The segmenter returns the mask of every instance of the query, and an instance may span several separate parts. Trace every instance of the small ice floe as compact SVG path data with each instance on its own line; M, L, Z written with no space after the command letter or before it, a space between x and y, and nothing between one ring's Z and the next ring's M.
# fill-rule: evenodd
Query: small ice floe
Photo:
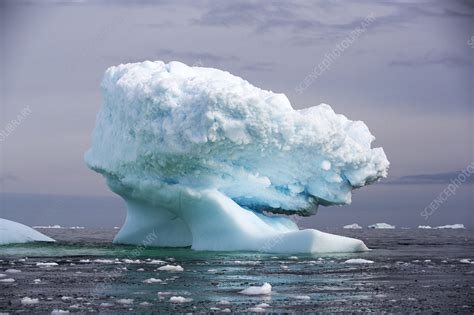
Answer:
M114 305L111 303L103 302L105 303L102 303L98 306L103 307L110 307Z
M59 225L49 225L47 226L33 226L33 228L48 229L59 229L63 228Z
M126 305L133 304L134 300L135 299L118 299L116 302L120 304Z
M102 263L107 264L114 263L114 260L106 259L95 259L94 262L97 263Z
M395 229L395 226L385 223L375 223L377 224L369 225L368 228L375 229Z
M291 260L298 260L298 257L296 256L289 256L288 259Z
M216 307L211 307L210 310L213 311L220 311L220 308Z
M115 226L114 225L113 229L119 229L119 227Z
M139 303L140 306L145 307L151 306L152 304L148 302L144 301L144 302Z
M266 312L267 310L266 308L270 306L271 305L264 303L262 303L248 309L249 312L260 313Z
M175 265L166 265L158 268L159 271L176 272L180 272L184 271L183 267L182 267L179 265L173 266Z
M433 229L465 229L465 226L462 224L452 224L454 225L450 225L438 226Z
M217 303L219 305L232 305L230 304L232 303L227 300L222 300Z
M5 279L0 279L0 283L14 283L15 281L15 280L11 278L7 278Z
M146 270L144 268L140 268L135 271L139 272L143 272Z
M69 229L85 229L85 227L81 226L73 226L69 227Z
M281 265L280 268L286 270L288 269L288 266L286 265Z
M252 286L243 290L239 292L240 294L249 295L267 295L271 294L272 287L269 283L265 283L261 286Z
M141 263L140 259L133 260L131 259L123 259L123 262L127 264L137 264Z
M191 298L187 298L180 296L172 296L169 301L173 303L185 303L193 301L193 299Z
M410 297L406 299L409 301L417 301L417 299Z
M427 225L420 225L419 224L418 229L431 229L431 226Z
M360 258L356 258L354 259L349 259L344 262L346 264L371 264L375 262L373 261Z
M144 279L143 283L151 284L156 283L160 283L163 281L160 279L154 278L150 278L145 280Z
M458 262L462 263L467 264L474 264L474 261L469 260L471 259L466 258L464 259L462 259Z
M54 262L40 262L36 263L36 266L41 267L49 267L58 266L58 263Z
M154 259L149 261L146 263L151 264L165 264L166 262L162 260L157 259L157 260Z
M432 261L429 259L424 260L425 263L429 263Z
M310 296L304 295L297 295L299 296L294 296L294 299L299 300L309 300L311 299Z
M62 295L61 300L65 301L69 301L73 299L72 297L67 296L63 296Z
M362 226L361 226L356 223L352 223L354 224L351 224L343 226L344 229L362 229Z
M82 259L78 261L81 263L89 263L92 261L89 259Z
M8 269L4 271L6 272L4 273L11 273L9 274L19 273L22 271L18 269Z
M51 315L67 314L70 314L70 312L66 310L56 309L54 309L51 313Z
M39 303L39 299L37 298L33 298L25 297L21 299L21 304L24 305L32 305L37 304Z
M69 308L72 309L80 309L80 305L78 304L72 304L74 305L70 305Z
M231 313L231 310L229 308L225 308L221 310L221 313Z

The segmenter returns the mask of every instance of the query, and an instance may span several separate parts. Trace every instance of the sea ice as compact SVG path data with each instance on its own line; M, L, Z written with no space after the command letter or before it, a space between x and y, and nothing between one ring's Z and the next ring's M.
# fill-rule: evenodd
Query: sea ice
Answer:
M454 225L450 225L438 226L434 228L436 229L465 229L465 226L462 224L452 224Z
M149 284L157 283L161 283L163 281L160 279L154 278L150 278L145 280L142 282Z
M431 229L431 226L427 225L419 225L418 228L421 229Z
M245 295L267 295L271 294L271 291L272 287L269 283L265 283L261 286L252 286L241 291L238 293Z
M175 303L185 303L193 301L194 300L190 298L186 298L181 296L174 296L170 297L170 302Z
M351 191L386 177L389 163L382 148L370 148L374 138L363 121L352 121L336 113L326 104L299 110L294 110L286 96L257 88L246 81L227 72L211 68L191 67L179 62L141 62L108 68L102 81L103 105L98 115L90 149L85 156L87 165L104 176L109 187L126 201L128 209L126 222L115 238L116 243L175 247L190 246L196 250L246 250L287 253L350 252L368 250L362 241L309 229L299 230L296 224L286 217L268 215L268 213L307 216L315 214L319 205L338 205L351 203Z
M350 259L345 261L344 263L349 264L370 264L374 263L374 261L358 258L354 258L356 259Z
M375 229L395 229L395 226L385 223L375 223L377 224L369 225L368 228Z
M24 243L37 241L54 242L53 239L25 225L12 221L0 218L0 245L9 244L20 243Z
M356 223L354 223L352 224L346 225L342 228L347 229L362 229L362 227Z
M39 299L37 298L33 298L25 297L21 299L21 304L24 305L30 305L37 304L39 303Z
M182 266L176 265L177 266L170 265L164 265L166 266L159 267L158 270L160 271L177 272L181 272L185 270L181 267Z

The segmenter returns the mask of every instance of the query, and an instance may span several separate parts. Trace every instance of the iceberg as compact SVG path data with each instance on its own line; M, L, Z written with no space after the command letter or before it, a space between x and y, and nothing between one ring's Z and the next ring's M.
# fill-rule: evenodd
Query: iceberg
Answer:
M352 223L354 224L351 224L343 226L344 229L362 229L362 227L356 223Z
M385 223L375 223L377 224L369 225L368 228L373 229L395 229L395 226Z
M12 221L0 218L0 245L12 244L19 243L24 243L37 241L50 242L56 242L53 239L25 225Z
M438 226L433 229L465 229L465 226L462 224L452 224L454 225L450 225Z
M195 250L242 250L289 253L339 252L363 251L368 249L362 241L309 229L300 230L288 215L309 216L315 214L319 206L350 204L352 190L372 183L387 175L389 163L382 148L371 148L371 143L375 138L363 122L350 120L334 111L326 104L299 110L294 109L285 95L257 88L241 78L221 70L201 67L191 67L179 62L146 61L139 63L123 64L107 68L102 83L103 104L97 116L91 147L84 156L88 167L104 176L110 189L124 199L128 208L126 221L113 241L117 243L170 247L190 246Z

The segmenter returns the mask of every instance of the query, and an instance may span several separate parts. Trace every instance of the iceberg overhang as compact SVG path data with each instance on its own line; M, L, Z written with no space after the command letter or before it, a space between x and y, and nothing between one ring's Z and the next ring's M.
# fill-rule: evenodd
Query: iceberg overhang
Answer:
M126 222L114 240L120 243L141 244L148 233L157 233L153 246L188 246L200 250L251 250L271 252L327 252L358 251L368 249L361 241L314 230L301 230L287 217L269 215L265 213L314 215L319 205L347 204L351 202L351 191L386 176L389 165L382 148L371 148L373 137L363 122L348 120L345 116L334 113L330 106L325 104L301 110L294 110L285 95L259 89L246 81L227 72L209 68L190 67L178 62L146 62L110 67L106 72L102 84L104 100L93 132L92 147L84 156L89 167L105 176L108 186L126 201L128 209Z

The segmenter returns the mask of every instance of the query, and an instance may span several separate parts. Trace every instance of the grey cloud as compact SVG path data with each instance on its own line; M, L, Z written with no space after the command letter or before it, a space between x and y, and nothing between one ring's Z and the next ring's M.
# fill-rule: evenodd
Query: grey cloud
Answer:
M178 60L186 62L191 65L206 66L215 64L219 64L225 62L235 62L239 60L237 57L229 55L221 55L205 52L186 52L178 51L170 49L162 49L157 52L159 58L168 58L169 61L174 60Z
M419 185L420 184L449 184L457 179L463 183L470 184L474 184L474 174L467 169L462 171L446 172L442 173L424 174L420 174L404 176L401 177L397 180L386 182L384 183L387 184L408 185L415 184Z
M397 66L412 67L434 65L442 65L450 67L462 67L471 65L471 61L458 55L451 54L447 53L442 54L430 52L420 57L410 58L401 58L390 62L390 66Z
M7 173L1 173L0 176L0 183L3 183L9 181L18 181L19 179L20 178L10 172L5 172Z
M257 62L255 63L251 63L243 65L240 69L245 71L258 72L264 72L273 71L277 65L276 63L270 62Z

